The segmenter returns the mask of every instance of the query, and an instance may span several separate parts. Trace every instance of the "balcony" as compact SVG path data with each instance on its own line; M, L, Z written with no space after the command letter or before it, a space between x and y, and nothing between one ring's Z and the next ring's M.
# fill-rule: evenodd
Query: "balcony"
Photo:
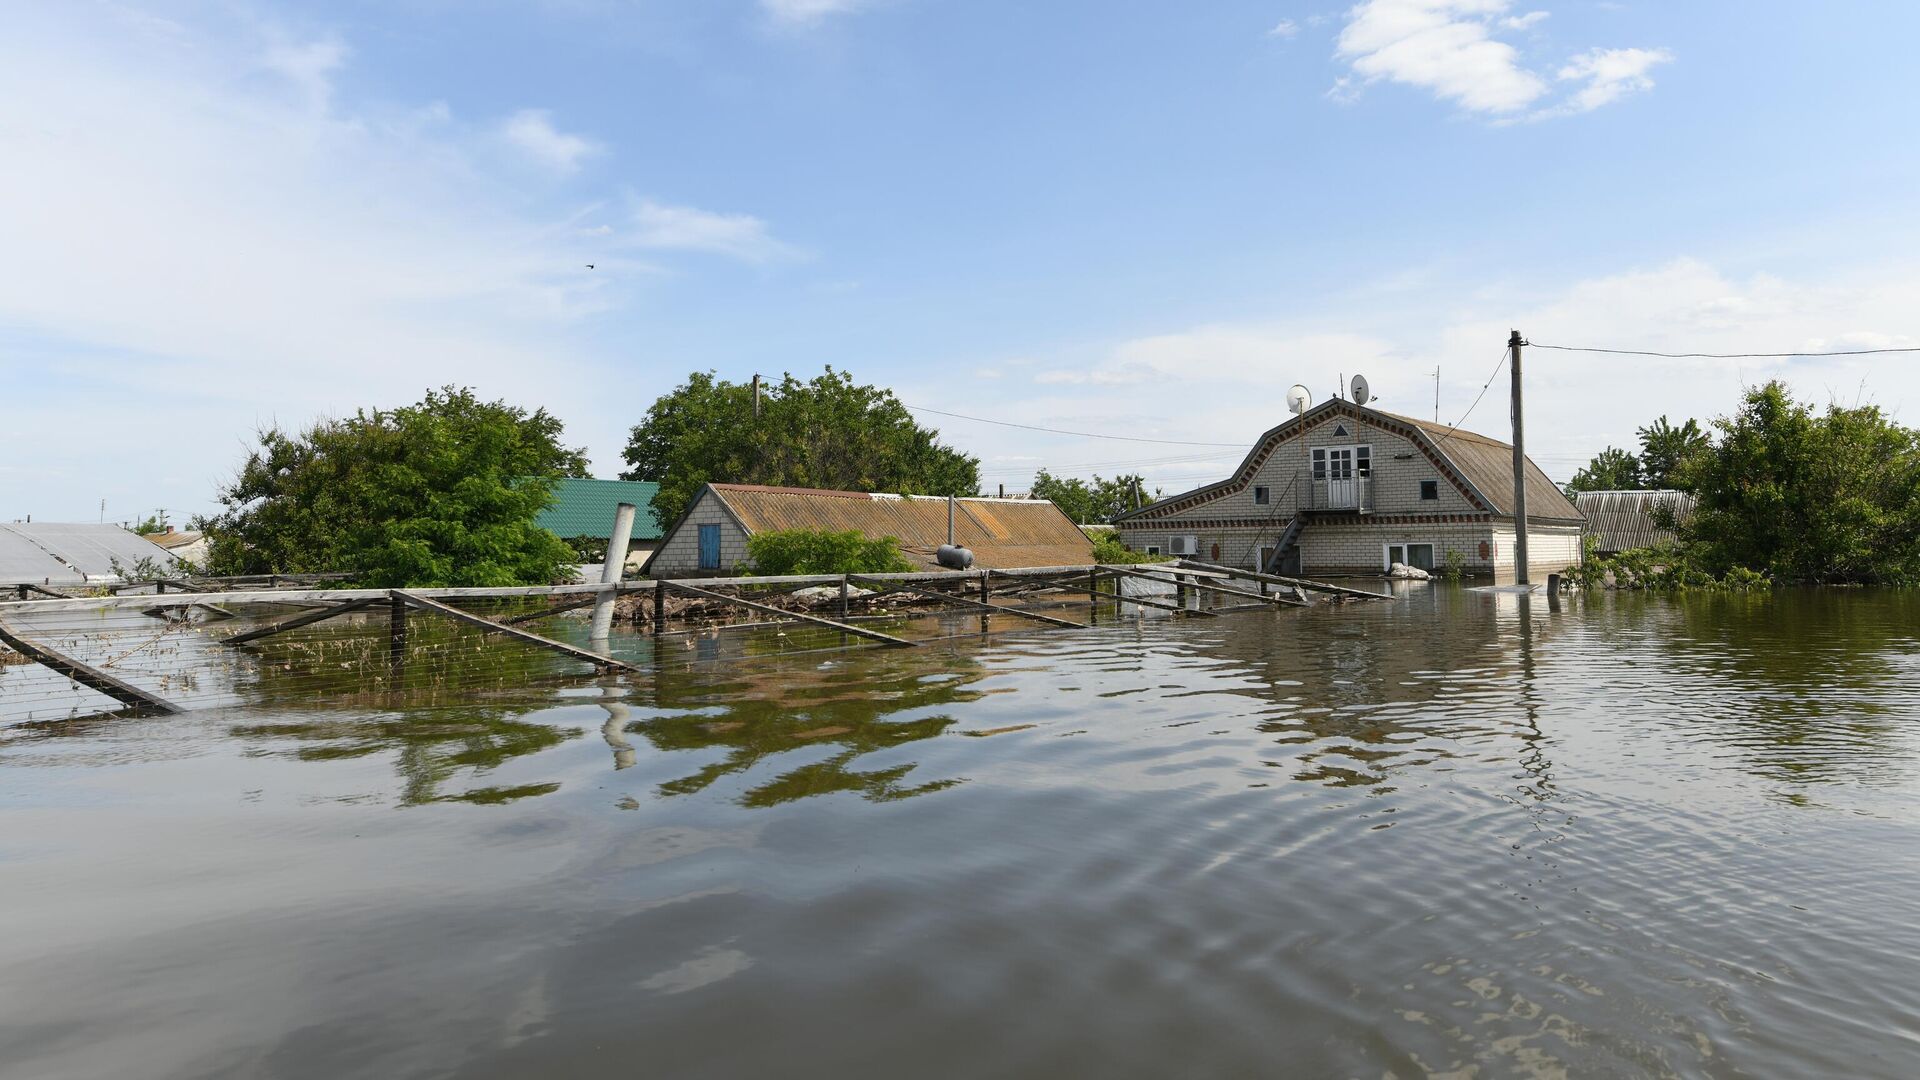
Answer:
M1373 477L1351 473L1344 476L1324 476L1315 479L1303 474L1299 482L1300 489L1307 494L1301 505L1302 510L1331 512L1344 511L1367 513L1374 509Z

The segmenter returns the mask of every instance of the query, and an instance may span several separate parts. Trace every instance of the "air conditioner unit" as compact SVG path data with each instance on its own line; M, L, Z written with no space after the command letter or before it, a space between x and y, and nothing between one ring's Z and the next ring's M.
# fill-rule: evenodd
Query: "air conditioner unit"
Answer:
M1178 556L1193 556L1198 554L1198 539L1194 536L1173 536L1171 540L1171 554Z

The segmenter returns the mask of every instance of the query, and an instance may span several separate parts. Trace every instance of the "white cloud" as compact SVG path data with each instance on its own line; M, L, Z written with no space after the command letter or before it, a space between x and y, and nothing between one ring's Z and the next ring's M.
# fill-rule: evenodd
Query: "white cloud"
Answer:
M523 109L511 115L500 124L499 133L507 142L542 165L558 172L569 173L577 170L582 160L598 152L600 147L583 137L558 131L553 125L550 112L542 109Z
M1460 420L1502 360L1508 329L1518 328L1534 343L1679 352L1824 351L1920 345L1920 266L1871 267L1845 279L1795 280L1768 274L1733 275L1698 259L1677 260L1523 292L1509 285L1450 282L1396 293L1390 316L1373 290L1321 305L1325 313L1306 320L1212 324L1077 350L1075 357L1023 358L1022 367L1042 374L1001 384L966 382L941 387L954 412L1062 429L1244 446L1285 416L1284 391L1299 381L1320 401L1357 373L1367 375L1382 410L1425 418L1434 416L1434 369L1440 368L1441 420ZM1661 415L1709 419L1733 411L1743 387L1780 377L1804 400L1869 400L1893 411L1920 409L1920 366L1874 356L1688 361L1534 349L1527 351L1529 451L1548 474L1563 481L1604 445L1631 445L1636 428ZM994 479L1016 483L1022 461L1035 460L1060 476L1138 470L1170 493L1220 478L1236 459L1235 450L1107 442L943 421L948 436L964 448L992 450ZM1507 437L1506 377L1502 371L1462 426L1497 437Z
M1569 112L1584 112L1609 104L1630 93L1650 90L1655 84L1647 74L1654 66L1672 61L1673 55L1666 49L1627 49L1592 50L1575 58L1557 73L1561 81L1584 81L1586 85L1579 89L1563 106Z
M1652 66L1673 59L1662 49L1594 49L1575 58L1559 71L1558 80L1587 82L1562 103L1542 107L1554 84L1530 67L1517 48L1497 35L1527 30L1549 17L1544 10L1509 16L1510 0L1364 0L1349 12L1348 23L1337 38L1335 55L1349 64L1350 74L1338 78L1328 95L1337 101L1352 101L1362 86L1382 80L1422 88L1468 112L1506 120L1544 118L1588 111L1653 85L1646 73Z
M635 229L630 238L634 245L645 249L691 251L725 255L747 262L760 263L794 255L793 249L772 237L766 222L749 214L711 212L691 207L668 205L644 199L635 209L633 217Z
M117 5L59 4L12 10L0 45L0 308L0 382L45 402L0 428L0 461L37 463L27 474L0 476L0 519L24 512L91 518L99 496L116 505L205 510L254 426L414 401L426 387L452 383L554 410L603 466L615 465L629 415L590 391L604 362L583 320L621 304L640 274L616 256L635 226L623 216L554 202L551 190L496 165L500 132L464 124L442 104L367 104L332 85L349 53L338 41L304 46L226 5L197 8L199 21L182 24L129 16ZM764 250L766 226L725 217L735 250ZM699 211L680 210L682 246L690 246ZM153 454L154 415L164 415L165 454Z
M348 55L346 45L336 38L329 38L299 43L279 41L267 46L261 58L261 65L289 81L301 94L311 109L324 112L329 106L333 91L332 76L344 63Z
M1493 38L1488 18L1505 9L1505 0L1366 0L1351 11L1350 20L1337 39L1336 55L1350 62L1353 72L1369 82L1384 79L1424 88L1472 112L1503 114L1525 110L1548 91L1546 81L1522 67L1515 48Z
M1290 39L1297 35L1299 27L1293 20L1283 18L1267 32L1267 36L1282 39Z
M853 12L868 5L868 0L760 0L760 8L777 23L793 26L806 26L816 24L830 16Z

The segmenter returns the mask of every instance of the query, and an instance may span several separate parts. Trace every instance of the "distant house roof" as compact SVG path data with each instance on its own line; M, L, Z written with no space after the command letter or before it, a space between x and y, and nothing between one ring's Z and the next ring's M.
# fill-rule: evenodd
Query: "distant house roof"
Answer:
M0 582L21 583L80 584L115 580L114 563L129 570L146 558L166 568L174 563L173 557L159 547L117 525L89 523L0 523Z
M660 490L656 482L567 478L556 482L553 502L535 518L535 523L563 538L590 537L604 539L609 538L618 503L629 502L637 507L632 540L658 541L662 533L653 510L653 501Z
M890 536L898 539L907 558L935 570L935 550L947 542L947 498L936 496L916 496L733 484L712 484L708 487L749 534L790 529L856 531L870 537ZM976 567L994 569L1041 566L1085 566L1093 561L1092 542L1052 501L987 498L957 498L955 502L955 539L974 553Z
M176 530L170 528L165 532L145 534L142 538L166 550L174 550L199 542L203 536L202 532L190 530Z
M1146 507L1120 515L1115 522L1173 514L1251 484L1259 468L1283 441L1291 439L1335 414L1406 437L1430 457L1473 503L1484 510L1505 517L1514 516L1513 446L1490 437L1436 423L1368 408L1342 399L1331 399L1266 431L1228 479L1167 498ZM1528 520L1578 522L1583 516L1561 490L1529 459L1526 463L1525 482Z
M1677 521L1683 521L1692 515L1697 500L1692 493L1674 490L1608 490L1576 493L1573 497L1575 504L1587 517L1591 530L1598 539L1598 550L1611 553L1649 547L1674 540L1674 532L1656 527L1651 515L1654 507L1664 504L1673 506Z

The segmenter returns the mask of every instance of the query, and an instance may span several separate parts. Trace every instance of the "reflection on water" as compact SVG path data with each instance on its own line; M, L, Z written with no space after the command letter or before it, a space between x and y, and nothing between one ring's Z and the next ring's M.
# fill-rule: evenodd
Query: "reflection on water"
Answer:
M7 730L0 755L0 919L32 932L0 935L0 1058L26 1076L528 1076L644 1069L658 1075L1633 1075L1908 1076L1920 1074L1920 921L1909 917L1920 869L1920 596L1852 591L1540 600L1418 584L1392 603L1181 622L1129 615L1088 631L1036 631L918 649L779 656L780 642L701 637L657 675L590 680L516 645L466 669L429 659L470 655L458 631L422 630L420 660L393 686L355 684L386 661L337 628L264 651L223 708L174 717L55 723ZM336 680L319 693L295 659Z

